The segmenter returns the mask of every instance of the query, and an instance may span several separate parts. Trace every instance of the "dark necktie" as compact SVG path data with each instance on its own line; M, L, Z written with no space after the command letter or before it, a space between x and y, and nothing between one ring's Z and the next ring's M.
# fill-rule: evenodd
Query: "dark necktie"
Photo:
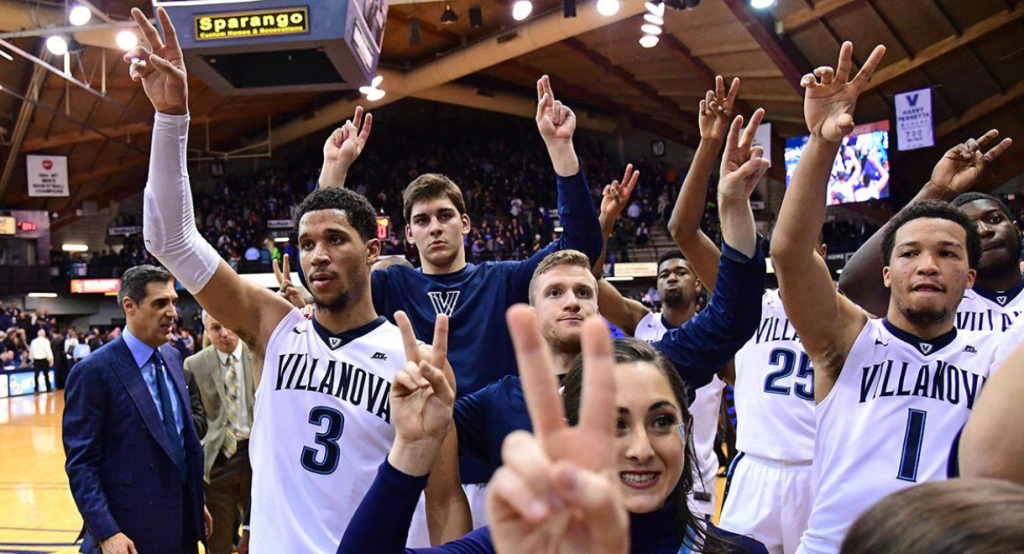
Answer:
M152 359L160 402L163 415L163 423L168 436L172 457L177 467L181 480L185 481L187 474L187 470L185 462L185 455L182 443L182 437L177 428L174 415L170 394L166 386L165 377L166 372L162 357L159 352L155 352Z

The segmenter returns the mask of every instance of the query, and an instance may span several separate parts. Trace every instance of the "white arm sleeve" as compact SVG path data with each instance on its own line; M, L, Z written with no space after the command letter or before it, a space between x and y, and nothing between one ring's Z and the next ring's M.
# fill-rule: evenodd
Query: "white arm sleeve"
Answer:
M143 235L147 249L193 294L200 292L214 275L221 258L217 252L199 233L195 223L187 166L188 115L177 116L158 113L155 114L148 181L144 191Z

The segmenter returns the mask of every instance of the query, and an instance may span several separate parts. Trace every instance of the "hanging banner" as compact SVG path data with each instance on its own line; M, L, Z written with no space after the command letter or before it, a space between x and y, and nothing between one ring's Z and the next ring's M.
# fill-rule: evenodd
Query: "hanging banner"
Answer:
M770 122L765 122L759 125L756 131L752 146L761 146L764 150L764 159L769 160L769 167L771 167L772 157L772 146L771 142L772 130L772 126Z
M29 197L69 197L69 188L66 156L27 155L28 193Z
M927 88L895 95L895 102L898 144L898 151L904 151L934 146L934 137L931 90Z

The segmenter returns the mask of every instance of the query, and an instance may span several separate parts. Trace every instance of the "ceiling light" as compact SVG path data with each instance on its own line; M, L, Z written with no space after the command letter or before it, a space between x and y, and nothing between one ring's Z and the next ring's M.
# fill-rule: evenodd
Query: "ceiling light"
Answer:
M276 243L286 243L289 241L289 237L277 237L272 240Z
M660 40L658 36L650 35L645 35L639 39L640 45L645 48L652 48L657 45Z
M28 297L35 298L57 298L59 294L50 292L32 292L28 294Z
M565 18L573 18L577 17L576 0L563 0L563 14Z
M90 21L92 13L88 7L81 5L76 5L71 10L69 14L69 20L72 25L77 26L81 26L86 24Z
M13 57L8 53L6 51L0 50L0 57L6 58L9 61L14 61Z
M55 56L62 56L68 52L68 45L64 38L58 35L56 35L48 38L46 42L46 46L49 52Z
M659 35L663 32L660 26L649 24L645 24L641 26L641 31L649 35Z
M468 13L469 13L470 23L471 28L483 28L483 19L482 10L479 5L475 5L470 7Z
M386 95L385 91L378 89L373 89L367 96L367 101L374 102L381 99Z
M89 250L87 245L83 244L69 243L63 243L62 246L62 250L66 252L86 252Z
M448 25L458 21L458 16L451 7L450 3L446 3L444 11L441 16L440 21L443 24Z
M533 7L531 0L519 0L514 4L512 13L513 17L516 21L521 21L527 18L531 14Z
M596 8L600 14L607 17L613 16L619 11L620 5L619 0L598 0Z
M644 19L648 22L652 24L660 26L664 24L663 18L653 14L648 13L644 15Z
M372 80L371 86L374 88L379 88L379 87L383 80L383 76L379 75Z
M665 6L664 2L656 2L658 3L648 1L645 4L646 9L652 14L659 17L663 17L665 12Z
M775 0L751 0L751 6L756 9L764 9L772 6L775 4Z
M126 51L133 49L138 45L138 38L133 31L126 29L121 31L116 36L115 41L119 49Z

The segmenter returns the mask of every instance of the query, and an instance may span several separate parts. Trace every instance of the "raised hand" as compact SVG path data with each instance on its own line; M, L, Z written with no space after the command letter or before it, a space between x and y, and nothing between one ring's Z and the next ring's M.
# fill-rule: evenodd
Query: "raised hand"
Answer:
M929 184L941 188L944 194L950 198L975 189L993 162L1012 145L1012 139L1008 138L1004 139L983 154L981 149L999 136L998 130L992 129L977 139L970 139L948 150L934 168L931 177ZM979 192L989 192L988 189Z
M572 110L556 99L552 90L549 77L546 75L537 81L538 99L538 106L536 118L538 128L543 138L550 148L553 144L560 142L571 142L576 125L576 117Z
M765 150L761 147L751 147L757 130L764 117L764 110L759 108L755 111L747 128L741 132L744 120L742 116L738 116L733 120L729 133L720 169L719 195L724 198L747 200L760 180L768 170L769 161L763 157Z
M157 112L172 115L183 115L188 113L188 101L187 76L182 52L177 39L176 32L165 9L158 6L156 13L164 32L166 43L161 38L157 30L138 8L132 8L131 13L144 38L144 43L127 52L124 56L124 61L130 64L129 72L133 81L142 81L144 90Z
M275 276L279 284L279 290L278 294L298 309L303 310L308 304L306 296L300 288L292 283L291 279L289 254L284 254L282 263L280 265L277 259L272 260L272 265Z
M347 170L360 155L370 135L372 127L372 114L368 113L364 114L363 106L357 106L352 120L347 120L343 126L335 130L325 143L324 150L324 163L339 163Z
M716 141L722 141L726 136L740 86L740 78L734 78L726 94L723 76L716 76L716 86L714 91L709 90L699 105L698 121L701 138Z
M828 142L837 143L854 129L853 115L859 95L870 80L885 53L885 47L880 45L875 48L853 80L849 81L852 65L853 44L848 41L843 43L836 69L826 66L819 67L811 74L807 74L802 77L800 84L806 90L804 105L805 120L812 135Z
M628 204L629 199L638 181L639 175L639 170L634 171L632 164L628 164L623 177L621 181L614 181L605 187L600 208L600 214L612 221L617 220L623 210Z
M428 356L423 352L417 342L410 320L404 312L398 311L394 316L401 331L407 359L402 371L394 377L390 393L391 415L396 432L395 444L388 458L392 466L409 475L424 475L429 472L451 424L455 398L455 377L446 361L448 333L448 317L443 315L437 316L433 341Z
M566 425L562 400L558 393L550 354L532 310L524 306L515 306L508 311L507 320L514 344L524 393L534 430L533 434L521 431L508 435L502 450L503 465L495 474L488 488L487 511L491 534L497 551L502 554L543 552L550 553L624 554L629 550L628 517L620 496L614 465L615 405L614 357L607 329L599 318L593 316L584 323L582 343L585 370L579 424L571 428Z

